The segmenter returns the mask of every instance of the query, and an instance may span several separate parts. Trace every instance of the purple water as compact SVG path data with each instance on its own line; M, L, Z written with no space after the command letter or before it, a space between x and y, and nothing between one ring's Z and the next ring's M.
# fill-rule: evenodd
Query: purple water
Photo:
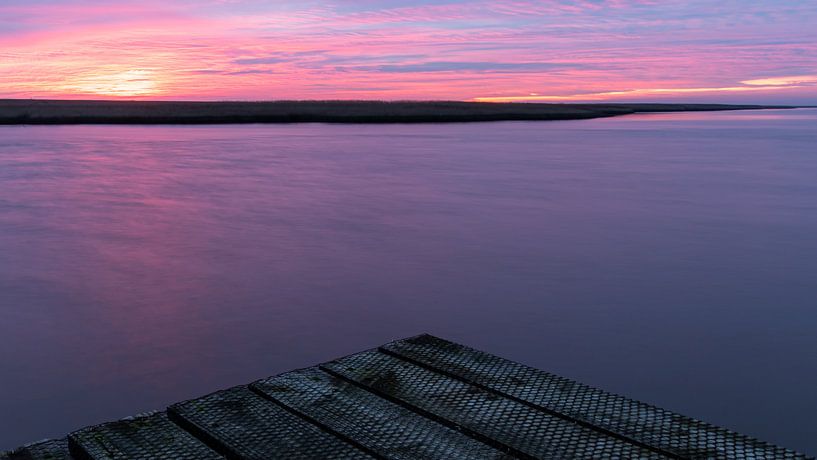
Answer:
M411 125L92 126L0 127L0 450L151 409L288 370L307 366L425 331L808 453L817 454L817 110L644 115L584 121Z

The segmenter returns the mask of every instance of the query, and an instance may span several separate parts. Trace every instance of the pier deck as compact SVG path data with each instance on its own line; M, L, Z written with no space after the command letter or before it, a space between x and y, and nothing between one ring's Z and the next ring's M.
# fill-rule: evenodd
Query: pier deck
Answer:
M298 370L172 405L165 410L82 429L61 440L41 442L0 455L0 459L270 459L278 458L501 459L507 458L544 459L807 459L805 455L621 396L613 394L429 335L420 335L309 368Z

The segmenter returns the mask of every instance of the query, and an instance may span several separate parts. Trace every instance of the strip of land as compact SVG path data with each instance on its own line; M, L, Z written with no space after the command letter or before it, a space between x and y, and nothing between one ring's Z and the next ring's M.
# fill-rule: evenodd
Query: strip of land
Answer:
M584 119L653 112L709 111L796 108L788 106L701 104L560 104L451 102L443 101L414 102L356 101L280 101L258 102L172 102L28 100L0 100L0 124L10 125L27 124L210 124L233 123L293 123L312 122L335 123L406 123Z

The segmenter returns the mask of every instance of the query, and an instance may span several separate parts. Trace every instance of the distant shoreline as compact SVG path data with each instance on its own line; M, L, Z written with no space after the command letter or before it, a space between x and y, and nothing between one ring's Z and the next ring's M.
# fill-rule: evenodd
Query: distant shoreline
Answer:
M336 101L209 102L80 101L64 100L32 100L9 99L0 101L0 125L97 124L219 124L264 123L433 123L460 122L570 120L606 117L640 113L742 110L765 109L793 109L797 106L702 104L552 104L530 103L495 103L430 101L426 102Z

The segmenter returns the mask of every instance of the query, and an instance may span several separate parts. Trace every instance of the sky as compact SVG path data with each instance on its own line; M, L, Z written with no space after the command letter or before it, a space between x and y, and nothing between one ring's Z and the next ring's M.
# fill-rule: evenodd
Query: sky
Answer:
M211 100L343 99L519 101L565 102L578 101L753 102L817 105L817 0L770 0L342 0L0 0L0 98Z

